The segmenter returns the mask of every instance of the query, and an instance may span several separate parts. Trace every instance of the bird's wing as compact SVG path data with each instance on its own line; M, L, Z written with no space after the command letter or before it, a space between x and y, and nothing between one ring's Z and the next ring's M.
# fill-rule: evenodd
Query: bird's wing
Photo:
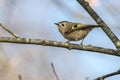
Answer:
M80 25L76 24L74 25L67 31L64 33L68 33L79 30L92 29L93 28L102 27L99 25L88 25L78 24Z
M81 25L83 24L79 25L76 25L78 24L74 25L71 29L82 30L91 28L92 29L93 28L97 28L101 26L99 25Z

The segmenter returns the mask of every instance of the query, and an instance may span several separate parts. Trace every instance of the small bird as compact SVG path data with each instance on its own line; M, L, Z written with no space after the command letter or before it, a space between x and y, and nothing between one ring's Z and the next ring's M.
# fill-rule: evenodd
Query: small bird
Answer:
M87 35L93 28L97 28L101 26L99 25L90 25L78 23L66 21L60 21L62 22L55 23L58 27L59 32L64 36L64 39L65 37L68 41L67 40L68 44L70 41L75 41L82 40L81 43L82 44L84 40L84 39Z

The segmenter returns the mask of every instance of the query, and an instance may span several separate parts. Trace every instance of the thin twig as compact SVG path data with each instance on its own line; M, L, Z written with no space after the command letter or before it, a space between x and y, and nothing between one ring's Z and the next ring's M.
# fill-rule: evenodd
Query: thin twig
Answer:
M83 5L82 6L90 15L96 22L97 23L99 23L97 24L104 26L102 28L103 30L108 36L114 44L118 50L119 48L120 50L120 42L116 35L114 34L108 26L97 14L90 6L89 3L84 0L77 0L79 4Z
M0 37L0 42L12 43L27 44L33 44L37 45L50 46L58 47L70 49L71 50L72 49L76 50L74 49L79 50L90 51L94 52L98 52L110 55L119 56L120 58L120 51L118 50L106 48L98 47L90 45L83 45L70 43L60 42L48 40L36 39L21 38L21 39L14 38L8 37Z
M10 30L4 25L0 23L0 26L6 31L16 38L21 38L19 36Z
M22 80L22 76L20 75L18 75L19 80Z
M118 70L118 71L104 75L95 79L96 80L104 80L104 79L112 76L119 75L120 74L120 70Z
M55 70L54 64L52 63L51 62L51 66L54 74L56 78L56 80L60 80Z

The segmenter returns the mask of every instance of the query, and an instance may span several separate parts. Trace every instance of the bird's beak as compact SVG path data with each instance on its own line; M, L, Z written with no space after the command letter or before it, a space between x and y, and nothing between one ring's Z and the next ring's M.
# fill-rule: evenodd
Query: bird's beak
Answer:
M54 23L56 25L60 25L58 23Z

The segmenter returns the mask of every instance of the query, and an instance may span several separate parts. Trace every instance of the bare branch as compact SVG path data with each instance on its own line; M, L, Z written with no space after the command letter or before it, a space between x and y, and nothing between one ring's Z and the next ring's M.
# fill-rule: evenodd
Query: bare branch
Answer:
M90 15L96 22L97 23L99 23L97 24L104 26L102 28L103 30L111 40L113 42L117 49L120 49L120 42L116 35L114 34L108 26L97 14L90 6L89 3L84 0L77 0L79 4L83 5L82 6Z
M54 64L52 63L51 62L51 66L54 74L56 78L56 80L60 80L55 70Z
M12 43L27 44L33 44L37 45L50 46L59 47L66 48L72 50L70 49L82 50L87 51L98 52L110 55L119 56L120 56L120 51L118 50L111 49L99 47L94 46L90 45L83 45L70 43L60 42L48 40L36 39L21 38L20 39L16 38L6 37L0 37L0 42Z
M120 70L118 70L118 71L104 75L95 79L96 80L104 80L104 79L112 76L119 75L120 74Z
M0 26L6 31L16 38L20 38L18 35L14 33L10 30L4 25L0 23Z

